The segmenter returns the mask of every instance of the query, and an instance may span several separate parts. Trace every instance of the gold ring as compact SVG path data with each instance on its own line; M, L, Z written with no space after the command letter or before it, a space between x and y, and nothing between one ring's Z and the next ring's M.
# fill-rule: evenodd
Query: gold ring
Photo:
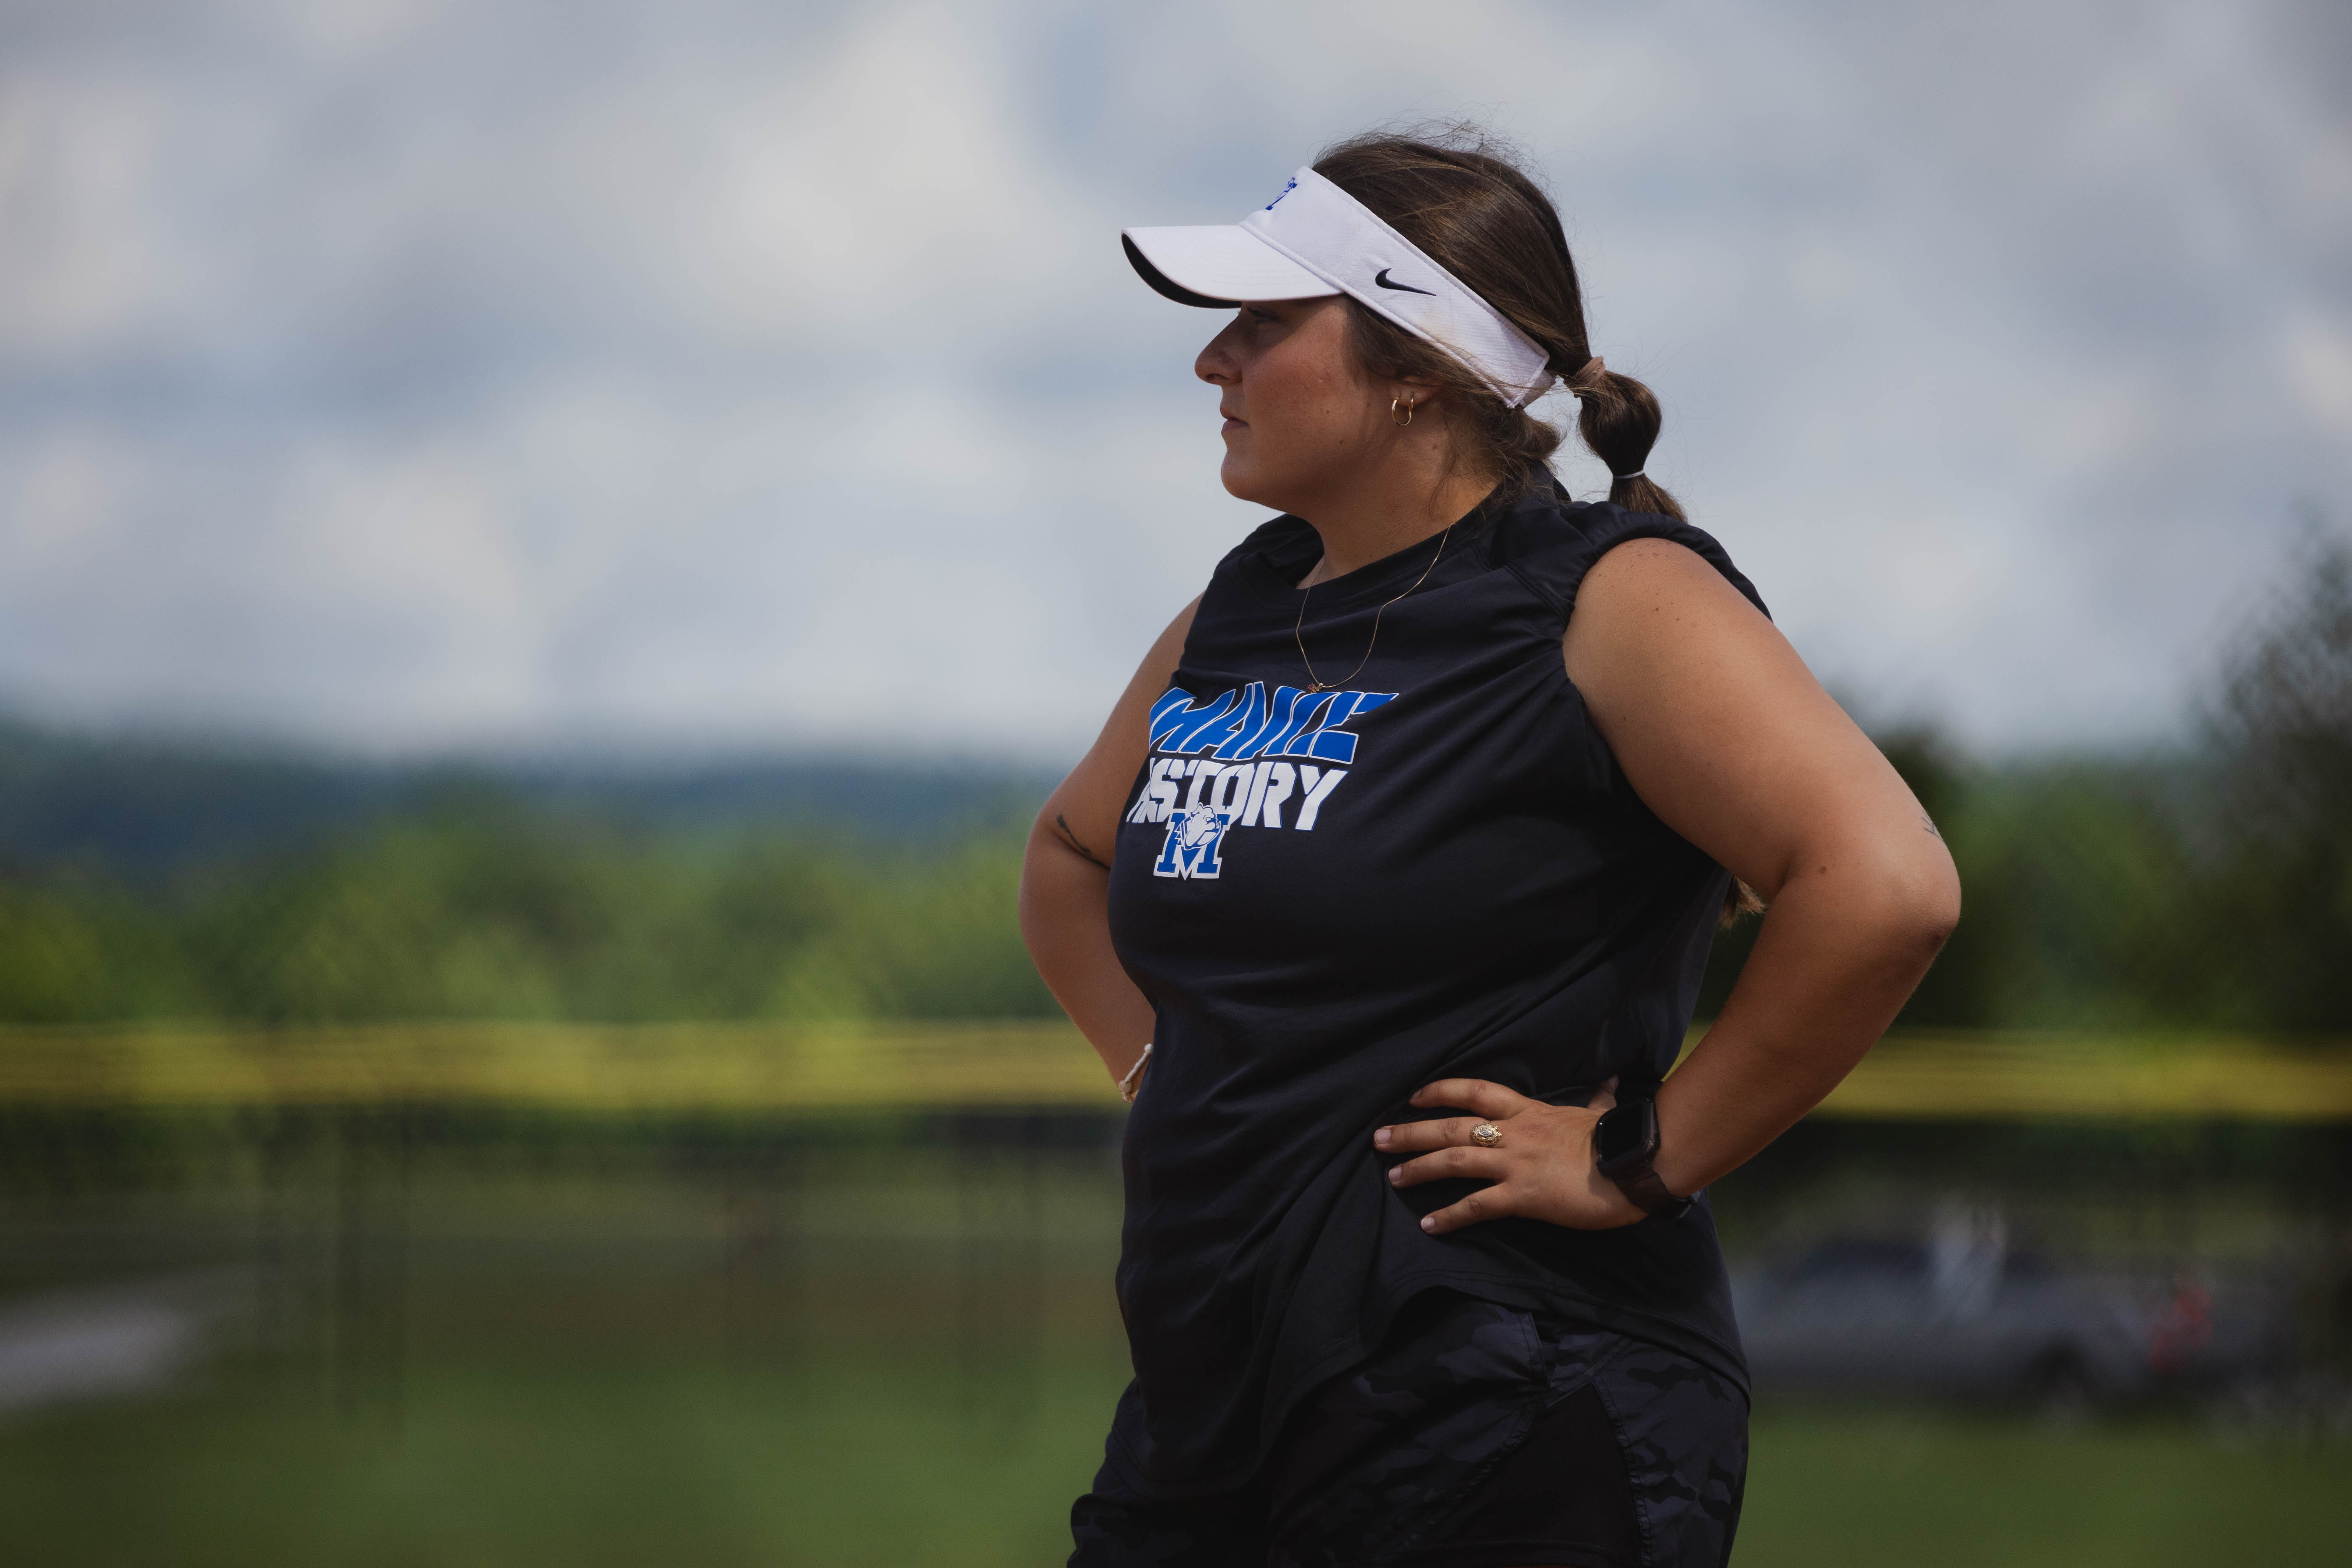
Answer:
M1470 1135L1473 1142L1483 1147L1491 1148L1500 1147L1503 1141L1502 1131L1490 1121L1483 1121L1473 1130Z

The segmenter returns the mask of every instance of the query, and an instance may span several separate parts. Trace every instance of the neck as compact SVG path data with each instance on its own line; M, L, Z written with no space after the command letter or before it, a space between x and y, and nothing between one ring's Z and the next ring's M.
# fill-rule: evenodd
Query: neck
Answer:
M1442 470L1405 475L1374 473L1318 502L1311 512L1297 511L1318 533L1325 553L1298 585L1307 587L1345 574L1422 542L1453 525L1483 500L1496 482L1490 478L1445 474Z

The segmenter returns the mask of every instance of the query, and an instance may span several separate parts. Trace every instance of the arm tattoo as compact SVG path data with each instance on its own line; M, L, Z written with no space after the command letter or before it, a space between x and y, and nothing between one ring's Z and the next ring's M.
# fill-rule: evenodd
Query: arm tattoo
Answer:
M1921 816L1922 823L1926 832L1929 835L1937 837L1940 840L1943 837L1939 830L1929 816L1923 811Z
M1063 840L1079 855L1090 862L1107 870L1110 869L1108 864L1093 853L1077 837L1068 825L1066 816L1056 813L1055 822Z

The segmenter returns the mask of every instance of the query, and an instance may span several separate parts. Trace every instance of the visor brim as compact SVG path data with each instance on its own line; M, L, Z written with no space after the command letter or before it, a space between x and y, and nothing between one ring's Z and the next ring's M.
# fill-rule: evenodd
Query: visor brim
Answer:
M1246 302L1328 297L1344 292L1234 225L1196 226L1130 228L1122 231L1122 244L1128 258L1144 281L1161 295L1180 303L1206 308L1228 308Z

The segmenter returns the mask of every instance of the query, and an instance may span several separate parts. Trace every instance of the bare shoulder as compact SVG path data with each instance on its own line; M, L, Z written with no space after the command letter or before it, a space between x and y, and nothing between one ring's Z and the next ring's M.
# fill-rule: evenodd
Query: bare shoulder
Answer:
M1110 764L1123 775L1140 764L1141 753L1147 750L1150 707L1172 679L1202 600L1197 595L1179 611L1149 648L1112 711L1096 750L1111 750Z
M1609 710L1668 695L1703 701L1703 693L1690 687L1750 688L1759 679L1813 688L1811 675L1773 624L1711 563L1684 544L1655 538L1628 541L1603 554L1583 579L1562 639L1569 675L1606 725Z
M1057 826L1061 837L1080 845L1080 852L1099 859L1082 844L1109 842L1127 792L1149 752L1150 708L1172 679L1201 600L1196 596L1173 617L1145 654L1088 752L1050 796L1039 820Z
M1567 673L1636 793L1662 820L1769 898L1781 886L1796 847L1835 827L1889 823L1915 835L1917 806L1884 757L1826 693L1778 628L1709 563L1683 545L1646 539L1612 549L1588 574L1562 641Z
M1142 673L1148 674L1156 669L1161 676L1171 675L1181 658L1182 648L1202 602L1202 595L1197 595L1184 605L1155 641L1145 661Z
M1736 619L1766 619L1712 563L1684 544L1658 537L1626 541L1605 552L1588 572L1579 590L1568 636L1575 637L1580 621L1590 626L1605 621L1613 630L1628 619L1662 616L1673 624L1693 616L1733 615Z

